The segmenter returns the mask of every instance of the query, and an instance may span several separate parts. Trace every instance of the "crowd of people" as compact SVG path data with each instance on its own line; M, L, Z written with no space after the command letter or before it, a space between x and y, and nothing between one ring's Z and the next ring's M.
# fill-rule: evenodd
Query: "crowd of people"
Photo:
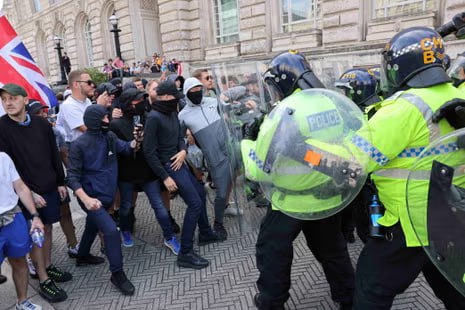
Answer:
M106 74L108 80L118 77L125 77L147 75L161 73L161 80L164 80L168 75L174 74L178 76L182 76L183 70L182 62L173 58L167 60L165 56L154 53L153 56L141 61L134 62L130 65L126 63L120 57L110 58L106 62L101 69L102 73Z
M6 115L0 118L1 195L0 262L7 256L12 267L18 298L17 309L41 309L27 299L28 272L39 279L39 294L50 302L64 301L68 295L58 284L72 280L72 274L52 264L52 224L59 221L67 239L69 256L80 266L103 264L104 257L90 252L95 239L100 239L102 253L109 260L110 280L124 295L134 295L135 288L124 270L121 246L132 247L136 205L139 191L145 193L163 233L163 245L177 257L177 266L184 268L200 269L208 267L210 262L194 250L195 232L198 228L197 244L202 245L227 240L228 231L224 224L224 215L240 215L242 211L230 197L239 168L228 152L228 142L240 145L246 175L254 191L261 191L255 182L271 182L275 188L257 237L256 262L260 273L254 302L258 309L283 309L289 295L294 238L302 231L310 249L321 264L330 287L333 300L343 309L389 309L396 295L404 291L421 272L448 309L465 309L465 299L427 258L406 214L405 189L408 173L398 174L412 161L410 157L400 155L411 149L428 146L431 127L425 119L423 110L434 112L453 99L465 100L465 93L453 85L445 69L443 40L437 32L425 27L405 29L391 39L384 51L380 68L348 70L337 80L335 86L342 89L345 95L366 112L369 131L353 128L354 136L348 146L356 155L368 162L367 170L373 174L364 189L379 196L386 212L373 225L381 226L382 234L375 236L368 234L368 214L354 210L368 210L364 190L345 211L310 220L300 217L314 208L333 208L343 193L336 187L317 195L338 173L336 168L327 169L325 161L315 160L314 152L343 158L332 143L331 136L347 133L344 122L348 122L337 109L337 95L313 94L305 90L325 88L303 55L293 50L274 56L262 78L269 91L261 93L257 75L220 77L216 86L209 69L197 69L186 80L180 73L149 81L139 77L127 78L125 84L116 70L126 71L122 59L108 60L108 81L97 86L85 70L72 70L68 76L69 89L63 94L63 101L51 114L38 100L29 98L24 88L15 84L6 84L0 88L0 94ZM347 242L353 242L353 224L348 228L340 223L343 215L348 222L356 221L360 237L366 243L354 271L347 249ZM86 215L84 230L78 244L69 208L69 188ZM145 66L155 70L175 72L175 59L170 64L155 54L152 64L134 64L133 73ZM170 211L170 200L175 194L180 196L187 207L181 224L176 223ZM230 141L224 113L230 113L239 119L239 141ZM288 147L275 149L278 154L270 152L283 128L292 134ZM332 113L332 121L312 129L312 116ZM214 223L209 223L206 194L215 191L212 201ZM444 117L438 120L440 133L445 134L455 130ZM44 242L31 244L29 232L43 233ZM322 129L329 131L322 142L317 139ZM259 109L264 100L268 105L269 111ZM423 204L417 211L424 215L427 206ZM420 49L428 37L428 49ZM454 69L454 82L458 79L458 69ZM284 122L290 122L289 127L282 127ZM31 262L28 269L27 253Z

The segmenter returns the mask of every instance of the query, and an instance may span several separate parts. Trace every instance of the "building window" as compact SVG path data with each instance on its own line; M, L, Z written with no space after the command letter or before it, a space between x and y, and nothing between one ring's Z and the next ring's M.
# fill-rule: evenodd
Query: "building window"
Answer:
M302 30L307 30L313 28L317 28L316 24L321 18L321 6L320 4L321 0L281 0L281 5L282 27L283 32L288 32Z
M215 19L216 37L216 43L224 43L237 41L239 38L239 30L238 7L237 0L214 0L214 9L216 20Z
M41 7L40 0L33 0L34 8L35 12L37 12L41 11L42 8Z
M437 10L438 6L438 0L373 0L373 18L384 18L401 15L406 15L413 14L421 12L429 11L433 11Z
M86 19L84 36L85 38L85 42L87 53L86 52L87 56L88 65L91 67L93 66L93 45L92 36L91 25L88 19L87 21Z

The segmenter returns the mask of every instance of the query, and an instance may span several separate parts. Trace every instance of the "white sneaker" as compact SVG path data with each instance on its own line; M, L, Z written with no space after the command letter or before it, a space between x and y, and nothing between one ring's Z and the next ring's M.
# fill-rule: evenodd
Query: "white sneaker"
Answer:
M26 259L28 268L29 272L29 273L32 277L37 276L37 273L34 265L32 261L32 260L28 254L26 257Z
M16 303L15 309L18 310L42 310L42 307L39 305L34 304L29 301L30 300L25 300L20 304Z
M243 209L240 208L235 206L228 206L224 211L224 216L234 216L243 215L244 212Z

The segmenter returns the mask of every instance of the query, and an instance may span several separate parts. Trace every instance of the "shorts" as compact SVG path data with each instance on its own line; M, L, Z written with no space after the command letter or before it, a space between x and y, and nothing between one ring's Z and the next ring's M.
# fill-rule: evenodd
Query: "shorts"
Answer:
M60 207L61 203L59 194L57 190L56 190L45 193L41 195L47 203L46 207L41 208L37 208L37 212L38 212L43 223L44 224L52 224L60 221L61 216L60 213ZM19 203L24 215L27 220L33 220L29 212L22 203Z
M15 216L13 222L7 225L0 228L0 265L6 257L17 258L23 257L31 251L32 245L31 239L29 233L29 229L28 224L24 216L21 212L17 212Z

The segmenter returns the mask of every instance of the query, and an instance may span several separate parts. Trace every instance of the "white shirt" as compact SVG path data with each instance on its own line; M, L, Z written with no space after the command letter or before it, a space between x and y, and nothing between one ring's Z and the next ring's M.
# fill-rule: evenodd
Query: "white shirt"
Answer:
M57 118L57 126L62 128L65 134L65 142L71 142L78 138L82 133L77 129L84 124L83 116L87 107L91 105L91 102L87 97L85 101L80 101L70 96L60 105L60 111Z
M13 182L19 180L20 178L12 160L6 153L0 152L0 209L0 214L4 213L13 209L17 205L18 201L18 197L15 191L13 186Z

